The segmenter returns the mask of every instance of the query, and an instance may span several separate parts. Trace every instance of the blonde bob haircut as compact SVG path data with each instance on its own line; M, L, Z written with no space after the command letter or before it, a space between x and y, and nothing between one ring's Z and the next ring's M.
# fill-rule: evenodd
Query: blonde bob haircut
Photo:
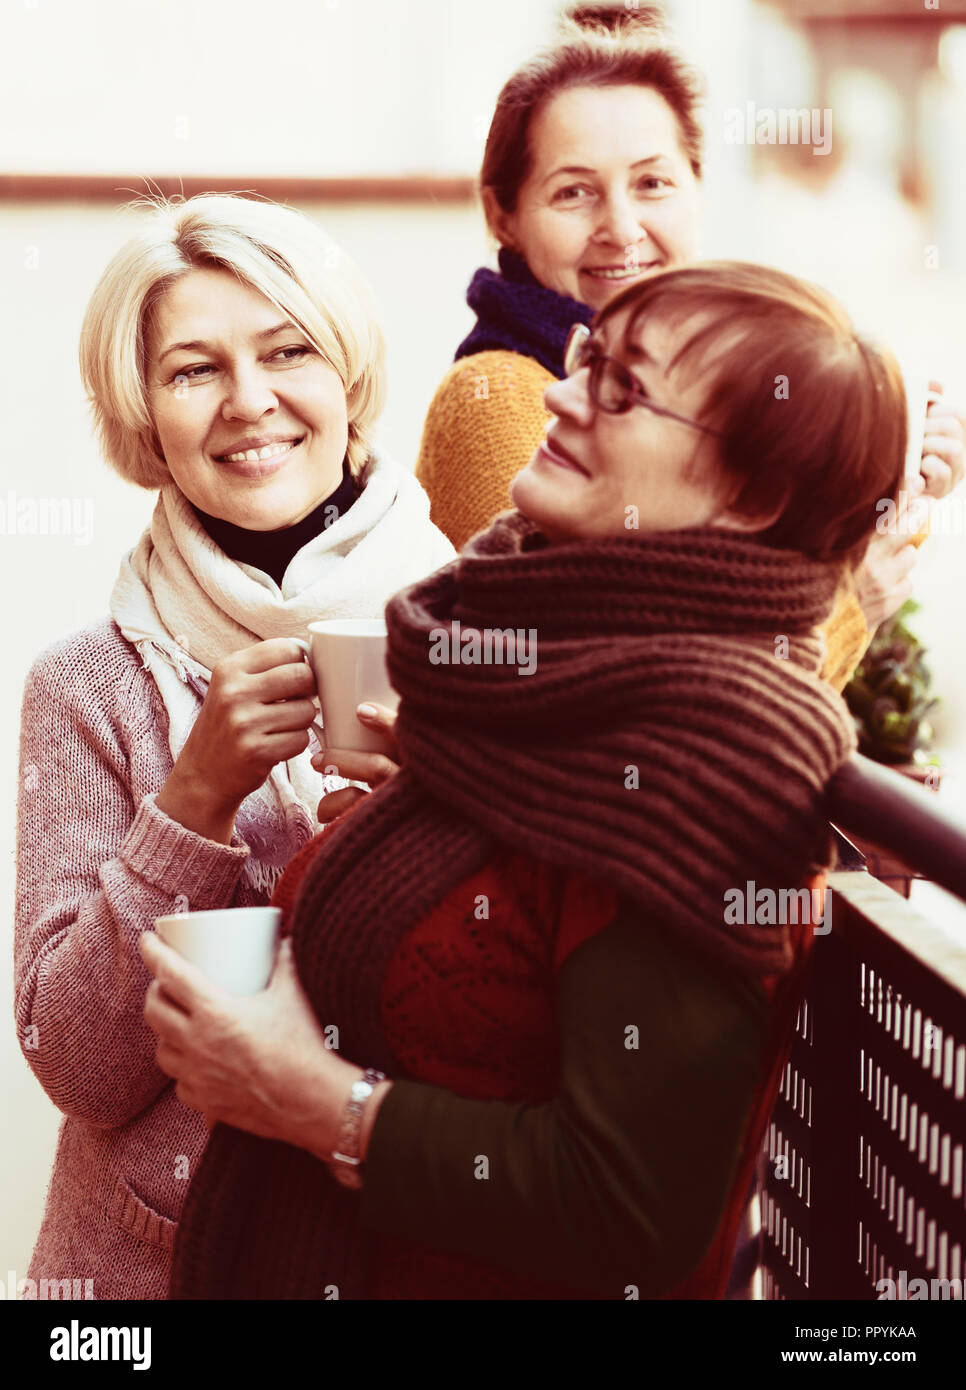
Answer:
M87 306L80 341L80 372L92 409L97 436L107 461L127 481L154 490L171 481L148 405L145 336L153 309L169 287L193 268L223 268L260 293L293 322L340 377L346 392L348 423L348 465L357 478L370 455L370 432L381 412L385 394L385 347L369 288L354 264L314 222L295 210L273 203L231 195L203 194L184 200L149 199L134 206L148 208L143 224L110 261Z

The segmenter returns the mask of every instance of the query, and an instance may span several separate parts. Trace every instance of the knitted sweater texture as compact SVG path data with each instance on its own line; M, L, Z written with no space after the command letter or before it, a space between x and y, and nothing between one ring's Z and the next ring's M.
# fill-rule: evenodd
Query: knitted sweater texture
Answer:
M574 324L590 325L595 315L588 305L541 284L534 276L522 256L504 247L499 251L499 271L483 267L475 273L467 294L467 302L477 315L477 324L460 345L455 355L458 360L490 349L508 350L534 359L558 378L565 376L564 361L567 342Z
M248 867L253 856L283 867L318 828L305 813L277 825L255 820L248 800L240 809L230 847L205 839L158 811L155 797L172 770L165 709L153 678L110 619L52 644L31 666L22 701L15 927L15 1010L22 1055L63 1116L41 1229L26 1276L32 1279L92 1279L94 1298L164 1299L174 1232L190 1178L209 1138L203 1116L179 1102L173 1081L155 1065L157 1037L143 1019L144 998L152 978L137 950L137 939L156 917L181 910L180 896L195 910L262 905L268 900L251 883Z
M620 906L610 887L504 850L402 938L387 970L380 1001L386 1035L412 1082L396 1082L370 1136L360 1219L380 1239L369 1291L374 1299L557 1298L626 1297L625 1283L607 1269L597 1294L585 1287L604 1246L621 1253L640 1297L720 1298L726 1285L736 1226L779 1078L762 1075L754 1039L763 1019L775 1029L765 1055L780 1072L784 997L793 1005L801 976L764 981L761 992L709 971L638 913ZM544 1148L531 1144L538 1111L502 1126L492 1107L478 1114L471 1099L516 1101L564 1094L572 1124L590 1123L577 1174L569 1166L571 1134ZM297 854L273 895L287 929L305 871L324 845L325 831ZM639 1047L662 1063L647 1067L651 1088L626 1063L625 1034L613 1024L625 1011L643 1019ZM483 1211L465 1176L476 1153L491 1154L491 1198ZM741 1160L735 1168L737 1126L756 1079L762 1114L749 1117ZM661 1077L688 1076L691 1104L681 1108L676 1079L661 1098ZM574 1222L591 1187L596 1198L589 1228ZM800 964L811 941L810 926L796 949ZM610 1158L616 1150L628 1159L615 1170ZM498 1171L513 1178L495 1193ZM560 1175L555 1185L544 1180L549 1165ZM488 903L488 919L480 920L479 903ZM500 1263L479 1256L493 1250Z

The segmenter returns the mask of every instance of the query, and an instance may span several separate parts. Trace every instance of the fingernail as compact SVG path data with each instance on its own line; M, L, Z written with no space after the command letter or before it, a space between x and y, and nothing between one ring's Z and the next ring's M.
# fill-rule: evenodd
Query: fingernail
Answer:
M378 718L378 711L374 705L367 703L362 703L357 708L357 715L363 718Z

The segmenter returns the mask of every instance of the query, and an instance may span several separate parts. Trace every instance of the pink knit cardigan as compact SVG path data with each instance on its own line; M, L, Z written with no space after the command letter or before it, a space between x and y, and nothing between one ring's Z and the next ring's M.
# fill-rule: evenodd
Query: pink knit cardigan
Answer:
M193 910L264 904L268 895L252 885L248 866L253 858L281 869L319 826L304 812L270 825L255 820L249 800L240 809L231 846L216 844L179 825L157 809L154 799L172 770L166 711L150 674L111 620L105 619L50 646L31 666L23 695L18 806L15 948L15 1007L20 1046L36 1077L65 1118L62 1122L43 1220L27 1274L34 1280L92 1279L94 1299L164 1299L172 1244L185 1193L209 1137L204 1117L177 1100L174 1082L155 1065L156 1036L143 1021L143 1003L151 978L137 950L137 938L158 916L189 907Z

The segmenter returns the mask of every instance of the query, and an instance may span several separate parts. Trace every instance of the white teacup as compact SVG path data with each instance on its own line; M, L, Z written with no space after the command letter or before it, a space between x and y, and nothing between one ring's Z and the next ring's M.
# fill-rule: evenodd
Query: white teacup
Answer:
M930 403L941 398L929 389L930 376L920 369L910 369L902 368L907 405L908 444L903 477L909 482L920 474L923 448L927 425L927 410Z
M236 996L258 993L268 985L273 969L280 933L281 909L269 907L249 907L201 911L160 917L155 920L155 928L160 939L194 964L212 981Z
M357 705L370 701L396 710L400 699L390 683L386 667L387 629L383 619L332 619L309 623L310 644L297 639L305 652L315 675L322 714L322 730L313 725L324 747L392 755L392 745L384 736L365 727L356 716Z

